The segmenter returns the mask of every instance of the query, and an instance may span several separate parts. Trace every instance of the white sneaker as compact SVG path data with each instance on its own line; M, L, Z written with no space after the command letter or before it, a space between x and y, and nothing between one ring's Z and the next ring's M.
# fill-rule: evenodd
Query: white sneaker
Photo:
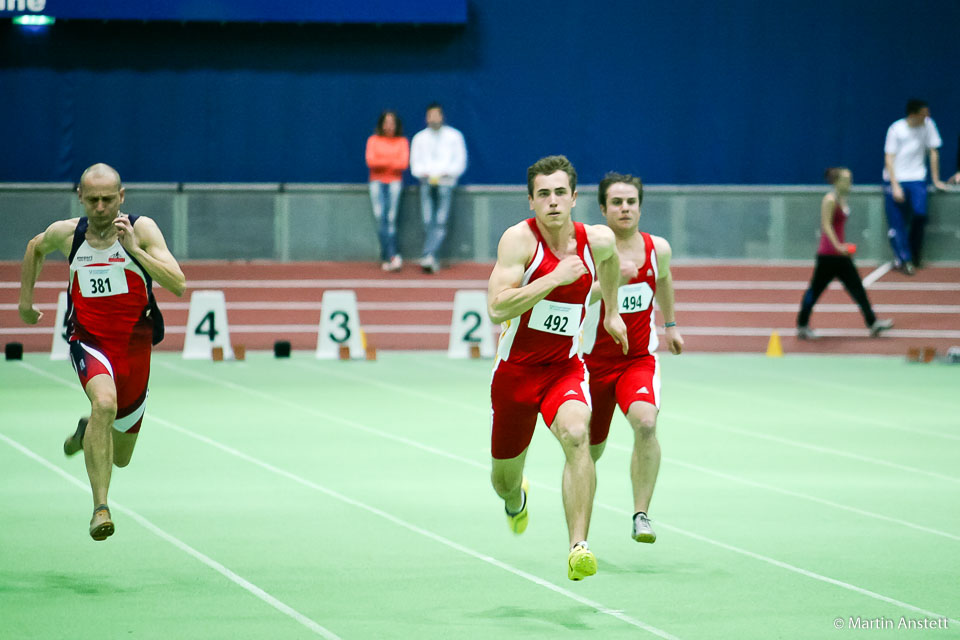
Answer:
M880 320L878 319L871 325L870 329L870 333L871 337L878 337L882 332L887 330L893 327L894 323L892 319L888 319Z
M439 268L438 264L433 255L427 256L421 259L419 264L424 272L432 274L437 272Z
M656 542L656 535L651 526L648 516L644 512L639 512L634 515L633 522L632 538L637 542L652 543Z
M399 271L402 267L403 262L400 255L395 255L388 264L388 268L387 270L392 272Z
M796 336L798 340L815 340L819 338L815 331L809 327L797 327Z

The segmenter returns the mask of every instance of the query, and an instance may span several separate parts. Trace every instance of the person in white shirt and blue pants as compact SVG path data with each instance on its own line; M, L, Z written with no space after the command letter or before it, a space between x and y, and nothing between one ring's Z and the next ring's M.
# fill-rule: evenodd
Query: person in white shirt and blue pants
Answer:
M942 142L936 126L930 115L930 109L924 100L910 99L907 104L905 117L894 122L888 129L885 142L885 160L883 173L886 215L889 229L888 235L894 255L894 266L908 275L913 275L916 266L920 264L925 227L927 222L927 177L926 156L929 155L930 172L934 186L941 190L946 188L939 176L939 152Z
M414 136L411 143L410 162L411 172L420 182L421 208L425 231L425 242L419 264L425 272L432 273L437 271L438 265L435 257L445 237L453 190L467 166L467 154L463 135L456 129L444 124L444 113L440 103L432 103L427 107L426 114L427 127Z

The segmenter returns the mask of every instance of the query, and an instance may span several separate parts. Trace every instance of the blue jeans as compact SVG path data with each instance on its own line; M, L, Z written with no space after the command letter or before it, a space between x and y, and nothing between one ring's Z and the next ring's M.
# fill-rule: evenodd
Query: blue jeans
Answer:
M925 181L909 181L900 183L904 194L904 202L898 203L893 198L890 182L884 182L885 210L888 225L888 236L896 261L901 264L908 262L919 263L921 256L925 228L927 221L927 187ZM909 222L909 233L906 229Z
M402 186L402 181L397 181L386 183L372 180L369 184L370 196L374 215L378 225L378 232L381 250L381 262L389 262L397 253L397 234L396 223Z
M446 234L446 227L451 205L453 186L442 185L432 186L425 181L421 181L420 190L421 209L425 233L425 242L422 257L434 256L442 244Z

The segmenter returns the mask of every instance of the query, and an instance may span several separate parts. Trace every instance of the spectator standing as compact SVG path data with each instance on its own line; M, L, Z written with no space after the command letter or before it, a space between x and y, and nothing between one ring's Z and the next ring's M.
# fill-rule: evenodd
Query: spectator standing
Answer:
M401 119L394 111L386 110L379 116L375 133L368 138L366 145L366 163L369 169L369 189L373 212L377 222L381 253L381 268L385 271L398 271L402 266L402 259L398 252L396 223L402 187L402 175L409 165L410 150L408 141L403 135Z
M895 267L911 276L921 262L924 231L927 223L926 156L929 155L930 171L934 187L944 190L945 186L939 177L939 152L942 142L936 126L930 115L930 109L925 101L911 98L906 105L906 117L896 121L889 127L886 135L883 178L884 182L885 207L889 230L888 235L893 250Z
M426 108L426 127L412 138L410 159L412 175L420 181L420 200L425 233L425 243L419 263L424 272L435 273L438 269L436 255L445 238L447 222L450 211L453 190L467 166L467 152L463 136L460 131L445 124L443 108L439 103L432 103Z

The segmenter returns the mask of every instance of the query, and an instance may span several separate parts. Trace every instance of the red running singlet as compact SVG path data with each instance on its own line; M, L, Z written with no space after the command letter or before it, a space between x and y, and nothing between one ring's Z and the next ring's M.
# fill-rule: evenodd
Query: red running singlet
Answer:
M520 365L538 365L565 362L579 353L582 325L592 286L596 278L596 269L587 239L586 229L582 223L574 222L577 255L587 268L587 273L572 283L555 288L546 297L524 313L503 323L503 329L498 343L497 360ZM526 220L537 241L537 247L533 258L526 268L520 286L524 286L552 272L561 261L550 249L537 226L535 217Z
M639 266L637 275L626 284L619 287L618 292L619 311L627 327L629 349L628 354L624 356L621 348L603 328L600 321L604 317L605 309L602 301L590 309L591 316L599 309L595 339L592 348L585 357L589 369L593 368L590 362L617 360L642 356L654 353L659 345L656 331L653 304L658 274L657 257L652 238L648 233L640 232L644 242L644 262Z

